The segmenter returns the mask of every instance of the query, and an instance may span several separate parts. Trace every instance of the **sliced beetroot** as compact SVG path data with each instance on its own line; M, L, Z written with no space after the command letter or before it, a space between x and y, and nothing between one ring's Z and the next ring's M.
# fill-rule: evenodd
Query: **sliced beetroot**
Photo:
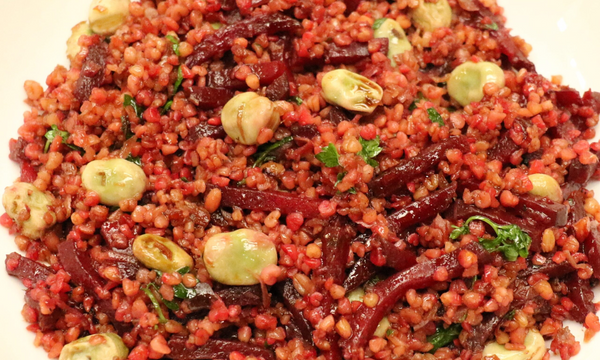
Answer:
M211 286L205 283L199 282L194 288L195 294L192 298L184 300L184 301L191 312L197 312L201 310L211 309L210 308L213 302L217 300L217 297Z
M88 293L95 295L105 285L106 281L97 273L92 264L92 260L88 253L78 250L75 242L71 240L67 240L58 245L58 257L63 268L71 277L71 281L78 286L83 286Z
M594 299L594 294L589 280L585 280L578 277L577 273L573 273L569 277L566 283L566 286L569 291L568 298L573 302L573 306L569 312L573 319L581 324L585 323L586 316L590 313L595 313L596 311L593 301Z
M262 291L260 285L255 285L251 286L236 286L220 290L216 292L216 296L217 294L225 304L227 306L235 305L244 306L259 306L263 304Z
M210 339L203 345L199 347L187 343L187 337L172 337L168 343L171 350L169 357L174 360L202 360L225 359L229 359L229 355L233 352L238 352L247 357L252 356L266 360L275 360L274 353L265 348L239 341L216 339Z
M568 171L567 181L576 183L586 185L595 173L598 166L598 162L591 164L582 164L578 159L574 159L569 166Z
M473 242L466 245L465 247L444 255L438 258L415 265L388 278L374 285L373 292L379 296L379 301L376 306L370 308L363 305L358 308L350 322L353 334L347 339L341 340L341 347L344 352L344 357L348 359L352 358L360 353L376 329L380 321L403 296L411 289L424 289L435 285L434 274L439 268L444 267L447 271L449 280L460 277L465 269L460 264L458 260L459 255L462 250L467 250L478 256L479 265L487 264L493 261L493 256L478 243Z
M24 257L17 253L14 252L7 255L5 262L7 273L20 279L25 286L32 288L38 283L46 280L48 276L55 273L51 269L31 259Z
M593 272L593 276L598 279L600 279L600 231L598 227L600 225L595 220L592 224L590 232L588 236L585 241L585 252L588 258L588 263L592 266Z
M343 285L347 293L351 292L373 277L377 272L377 268L370 260L367 255L366 257L359 258L351 268L348 275L344 281Z
M183 89L188 100L197 107L204 110L209 110L223 106L234 96L233 92L227 89L194 86Z
M302 311L295 307L295 302L302 298L293 285L292 280L288 279L286 281L278 283L275 287L283 300L283 303L290 313L294 329L299 332L304 341L312 344L312 325L305 317Z
M25 161L29 161L29 158L25 155L25 151L28 144L26 140L21 137L17 139L9 139L9 158L14 161L20 164Z
M54 309L51 314L42 314L40 311L40 306L38 301L34 300L31 296L31 290L27 290L25 296L25 303L30 307L34 309L38 312L37 318L37 322L40 327L40 330L43 332L55 330L57 321L62 317L64 313L62 309L58 308Z
M396 245L384 239L380 239L380 247L384 256L386 260L385 266L393 268L397 271L401 271L414 265L417 263L416 255L414 251L405 249L399 249Z
M299 212L306 218L315 218L320 216L319 207L321 200L306 197L291 193L280 191L262 191L254 189L245 188L223 187L219 187L221 191L221 206L228 207L236 206L244 209L266 211L273 211L277 210L286 215L295 212ZM214 188L218 188L216 185L207 185L207 192Z
M547 198L525 194L519 196L519 202L515 209L519 215L525 218L530 217L537 221L546 223L550 226L562 227L566 225L568 218L568 206L553 201Z
M472 351L482 351L486 344L488 340L492 338L495 331L502 321L502 317L492 313L487 313L484 317L483 321L478 325L472 328L469 332L469 336L462 338L461 345L465 348Z
M369 184L372 194L378 197L383 197L391 195L412 180L420 176L426 172L435 168L441 161L446 159L446 150L455 149L459 150L467 154L470 150L468 138L461 136L457 137L451 137L424 149L417 155L409 159L401 160L398 165L383 172Z
M224 88L230 90L244 90L248 88L246 82L235 78L235 69L227 69L223 70L210 72L207 75L207 86L213 88ZM260 63L249 66L252 74L256 75L259 79L261 87L271 84L278 78L286 73L287 67L282 61L271 61L273 62Z
M336 216L331 219L321 235L322 241L322 266L315 270L318 275L324 280L333 279L334 283L339 284L343 283L346 275L345 270L351 243L356 234L354 228L346 218L341 216Z
M272 101L283 100L287 100L290 96L290 85L287 73L283 73L269 85L267 87L265 91L265 96Z
M75 88L73 91L75 98L81 102L88 100L94 88L100 87L103 83L106 64L106 58L108 54L108 46L105 42L101 40L99 36L95 36L95 43L88 47L88 52L82 66L79 77L75 84Z
M500 161L505 165L509 165L512 155L517 151L521 150L521 147L514 142L513 138L522 138L524 141L527 135L526 130L521 121L515 121L511 129L505 130L500 136L497 143L492 147L488 153L488 159Z
M379 48L379 52L386 54L388 49L388 38L377 38L369 41L368 43L354 42L346 46L339 46L334 43L330 44L328 49L325 53L324 59L325 63L334 65L339 64L353 64L363 60L370 59L371 55L368 49L370 43L378 43Z
M189 68L200 64L217 56L221 56L224 52L230 49L233 43L236 38L252 38L261 34L272 35L278 33L293 33L302 29L300 23L296 20L280 13L269 14L261 15L243 20L228 26L223 27L212 34L205 37L202 42L196 45L192 54L186 58L185 64Z
M398 234L411 226L434 218L435 216L444 211L452 204L456 195L457 184L454 182L445 189L439 190L402 208L387 216L390 229Z
M185 139L191 142L194 142L205 137L215 138L216 139L221 139L226 137L226 133L223 127L219 125L220 126L211 125L206 122L202 122L188 130L188 137Z

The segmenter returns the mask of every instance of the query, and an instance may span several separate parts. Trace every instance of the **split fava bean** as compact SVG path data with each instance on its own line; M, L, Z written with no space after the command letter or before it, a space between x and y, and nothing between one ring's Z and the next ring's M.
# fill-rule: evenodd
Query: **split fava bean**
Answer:
M3 197L2 201L6 212L20 228L22 234L33 239L39 239L45 230L56 223L56 215L51 208L55 198L49 193L43 192L38 189L32 184L23 182L15 182L14 184L6 188Z
M229 285L251 285L258 284L261 272L265 268L270 265L277 265L277 252L274 244L264 233L249 229L240 229L232 232L216 234L210 237L206 242L203 257L206 268L212 278L221 283Z
M147 181L144 171L138 166L133 163L123 159L112 159L108 160L96 160L87 164L83 171L81 176L83 184L86 188L99 194L101 203L110 206L118 206L120 201L130 199L139 199L145 190Z
M416 27L422 29L422 30L431 32L440 27L449 27L452 20L452 10L447 0L438 0L436 3L419 0L419 6L412 11L412 21Z
M562 191L557 181L551 176L544 174L534 174L527 176L533 185L533 189L529 191L530 194L543 197L546 197L556 202L562 202L563 198Z
M122 340L117 334L109 333L92 335L82 338L65 345L60 354L59 360L125 360L130 352Z
M321 85L323 98L329 103L340 106L348 110L363 113L372 113L379 104L383 96L383 90L376 82L356 73L343 69L337 69L327 73L322 79Z
M541 360L544 356L546 352L546 346L542 335L538 332L534 330L530 330L526 337L524 342L525 348L524 350L507 350L504 345L501 345L495 342L488 344L484 349L482 354L484 358L487 357L495 356L500 360Z
M79 38L83 35L91 35L92 31L87 22L81 22L73 27L71 30L71 35L67 41L67 57L72 61L77 55L81 51L81 47L78 43Z
M132 248L134 256L148 268L155 269L167 273L171 273L186 267L191 269L195 266L192 257L176 243L168 239L156 235L148 234L144 234L136 238L133 243Z
M499 88L503 88L505 84L505 78L503 70L496 64L489 62L481 61L476 63L468 61L455 68L452 72L450 78L447 83L448 92L450 96L463 106L468 105L473 102L477 102L482 100L484 96L483 88L486 83L495 83Z
M247 145L256 145L260 130L264 128L268 128L274 131L278 128L280 121L280 115L272 101L265 97L252 92L245 92L237 95L228 101L223 108L221 116L221 122L226 133L234 140L239 143Z
M394 59L395 55L401 54L412 49L412 46L401 26L394 19L385 19L378 28L374 30L374 38L386 38L389 40L388 45L388 51L387 55L391 62L392 66L397 65Z
M122 25L126 22L127 17L129 14L129 8L130 0L93 0L90 5L88 16L90 27L93 32L102 35L111 35Z

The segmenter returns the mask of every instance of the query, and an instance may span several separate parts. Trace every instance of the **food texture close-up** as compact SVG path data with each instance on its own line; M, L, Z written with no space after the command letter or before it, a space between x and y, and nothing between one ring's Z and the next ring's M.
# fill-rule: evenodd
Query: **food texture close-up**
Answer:
M598 190L600 145L595 134L600 111L600 74L587 68L599 57L600 25L584 12L600 14L600 6L592 1L548 1L547 19L561 16L557 23L528 19L544 15L542 1L535 0L539 14L513 0L80 0L63 8L28 0L2 28L7 35L3 65L6 125L2 139L2 199L0 247L4 314L0 327L2 359L119 360L169 359L174 360L504 360L597 359L600 348L599 292L600 272L600 204L594 190ZM543 32L554 30L532 44L525 34ZM562 43L586 49L576 55ZM550 34L578 34L576 40Z

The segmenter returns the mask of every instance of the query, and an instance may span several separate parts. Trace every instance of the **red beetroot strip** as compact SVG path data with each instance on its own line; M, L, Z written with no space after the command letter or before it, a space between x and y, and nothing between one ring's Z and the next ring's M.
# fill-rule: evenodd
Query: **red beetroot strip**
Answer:
M248 88L247 82L235 78L236 68L210 72L207 75L207 86L214 88L224 88L230 90L244 90ZM271 61L273 62L261 63L247 66L250 68L250 72L258 77L261 86L269 85L282 75L286 73L287 67L282 61Z
M385 171L378 177L369 184L370 189L374 196L379 197L384 197L389 196L412 180L420 176L426 172L435 168L442 160L446 159L446 154L447 150L454 149L460 150L461 152L466 153L470 151L469 139L461 135L457 137L451 137L439 143L430 146L422 151L416 156L409 159L401 160L399 164L392 168Z
M435 285L434 274L440 267L445 267L448 273L448 280L460 277L465 269L460 265L458 258L461 251L466 250L476 254L480 265L487 264L493 261L493 256L478 243L472 242L462 248L440 257L411 267L388 278L376 284L372 291L379 296L379 303L372 308L362 305L358 308L350 322L353 333L351 337L341 341L341 347L344 351L344 358L350 359L361 351L376 329L377 325L385 315L409 289L423 289Z
M208 60L229 50L236 38L252 38L258 35L263 34L271 35L282 32L294 32L302 29L301 25L298 21L280 13L274 13L253 17L222 28L212 34L205 37L203 41L196 45L192 54L186 60L185 65L189 68L199 65Z
M600 279L600 232L598 227L599 225L595 220L592 224L590 233L589 234L585 241L585 252L588 258L588 263L592 266L593 272L593 276L598 279Z
M197 107L201 109L208 110L222 106L224 106L234 95L232 91L222 88L216 88L192 86L184 89L185 94L189 101Z
M414 202L391 214L387 218L390 228L397 234L411 226L429 219L446 210L452 203L456 195L457 183L455 182L446 188L435 192L424 198Z
M322 238L323 264L317 271L319 276L325 281L331 278L337 284L342 284L346 276L345 271L349 251L351 242L356 233L345 217L337 216L330 220L321 237Z
M188 347L187 341L187 337L178 337L172 339L168 342L171 352L168 356L172 359L177 360L199 360L228 359L231 352L238 352L245 356L252 356L266 360L276 360L272 352L264 348L238 341L215 339L209 339L206 344L200 347Z
M54 274L54 272L49 268L35 261L13 252L13 253L7 255L5 262L7 273L20 279L26 287L33 287L41 281L45 281L49 275Z
M292 193L288 193L281 191L263 191L247 188L219 187L215 185L207 185L207 192L218 187L221 191L221 207L228 207L235 206L246 209L265 211L272 211L277 210L286 215L295 212L299 212L306 218L315 218L320 216L319 207L321 200L300 196Z

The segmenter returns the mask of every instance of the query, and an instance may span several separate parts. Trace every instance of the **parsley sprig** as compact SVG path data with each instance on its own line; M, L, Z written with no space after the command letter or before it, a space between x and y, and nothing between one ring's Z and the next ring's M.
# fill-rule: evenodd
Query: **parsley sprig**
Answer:
M456 239L463 235L470 233L468 224L474 220L482 221L491 226L497 236L493 239L479 239L480 244L487 250L491 252L501 252L508 261L514 261L519 257L527 258L529 252L529 248L532 242L532 238L518 226L514 224L504 225L499 225L486 217L477 215L469 218L465 221L462 227L453 226L454 230L450 234L450 239Z
M259 147L257 154L258 155L252 167L258 167L268 160L269 160L271 152L288 143L293 140L293 136L288 136L274 143Z
M427 337L427 341L434 346L430 353L434 353L440 348L448 345L454 341L460 334L462 330L461 324L454 324L445 329L443 326L438 327L435 334Z
M340 165L339 160L339 154L334 144L330 142L327 147L322 148L320 153L315 156L320 161L327 167L336 167Z
M82 151L83 149L77 146L66 143L69 137L69 133L67 131L63 131L58 128L57 125L53 124L50 130L48 130L44 136L47 140L44 148L44 152L48 151L50 146L54 140L57 136L61 138L61 142L71 149L78 151Z
M170 35L166 35L165 38L172 43L172 48L174 53L178 56L180 56L179 47L180 41L177 37Z
M374 158L382 152L383 148L379 146L380 144L380 138L378 135L375 139L371 140L366 140L361 137L358 139L363 149L357 154L364 159L365 162L373 167L377 167L379 164Z
M432 107L427 109L428 116L432 123L437 123L440 127L445 125L445 123L442 117L439 113L435 108Z

